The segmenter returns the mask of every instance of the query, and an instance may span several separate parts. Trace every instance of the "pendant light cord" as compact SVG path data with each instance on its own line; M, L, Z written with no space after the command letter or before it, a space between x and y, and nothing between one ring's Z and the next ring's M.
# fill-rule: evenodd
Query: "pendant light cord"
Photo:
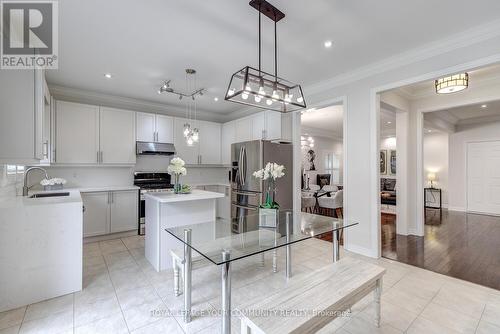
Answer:
M261 6L259 3L259 33L258 37L259 43L258 49L259 55L259 75L261 75Z
M277 23L278 22L274 21L274 33L275 51L275 80L277 84L277 82L277 48Z

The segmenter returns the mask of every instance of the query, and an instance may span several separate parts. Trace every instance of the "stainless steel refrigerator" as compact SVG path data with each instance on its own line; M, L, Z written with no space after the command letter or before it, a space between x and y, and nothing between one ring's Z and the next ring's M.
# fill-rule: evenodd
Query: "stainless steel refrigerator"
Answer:
M270 141L257 140L232 144L231 151L232 166L231 179L231 216L233 223L233 232L238 233L245 232L246 228L246 216L257 214L259 205L265 201L265 190L266 182L256 178L252 174L256 171L263 168L268 162L274 162L285 166L285 176L277 180L277 189L275 201L280 204L280 210L293 209L293 148L292 144L275 143Z

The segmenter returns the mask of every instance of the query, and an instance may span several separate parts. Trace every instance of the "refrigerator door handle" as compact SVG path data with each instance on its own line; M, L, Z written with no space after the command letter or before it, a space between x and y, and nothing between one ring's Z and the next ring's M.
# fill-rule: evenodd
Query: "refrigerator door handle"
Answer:
M261 194L262 193L254 192L244 192L233 190L233 193L237 195L250 196L260 196Z
M239 183L240 186L242 186L246 183L245 182L243 175L244 161L243 163L244 147L243 145L240 149L238 165Z
M242 171L243 182L242 180L242 185L245 185L247 174L247 155L245 146L243 146L242 149L242 163L243 167L241 173Z
M248 210L257 211L258 207L250 206L248 206L240 205L235 202L233 202L232 205L238 208L246 209Z

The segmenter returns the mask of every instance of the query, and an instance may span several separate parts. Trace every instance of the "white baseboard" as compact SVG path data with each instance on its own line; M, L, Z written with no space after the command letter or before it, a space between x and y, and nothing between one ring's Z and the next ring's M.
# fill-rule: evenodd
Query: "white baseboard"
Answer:
M372 249L370 249L363 247L355 245L344 245L344 249L347 251L359 254L365 256L373 258L378 258L378 254L374 253Z
M463 207L460 207L448 206L448 210L453 211L465 212L467 210Z

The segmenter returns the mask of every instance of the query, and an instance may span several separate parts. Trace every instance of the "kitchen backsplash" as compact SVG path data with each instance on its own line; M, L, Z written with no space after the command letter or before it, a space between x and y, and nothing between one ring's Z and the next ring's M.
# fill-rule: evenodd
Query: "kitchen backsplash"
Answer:
M133 184L133 173L136 171L157 171L165 172L170 161L170 157L158 156L138 156L136 166L126 167L63 167L57 166L45 167L48 173L49 177L56 177L63 178L67 180L66 188L77 187L121 186L124 186ZM188 175L181 178L181 182L191 184L224 183L228 183L228 173L229 169L217 167L188 167ZM40 182L40 173L34 173L30 178L29 183L31 184ZM16 181L13 177L3 182L15 188ZM17 179L17 183L19 190L22 186L22 173ZM34 189L42 187L37 185Z

